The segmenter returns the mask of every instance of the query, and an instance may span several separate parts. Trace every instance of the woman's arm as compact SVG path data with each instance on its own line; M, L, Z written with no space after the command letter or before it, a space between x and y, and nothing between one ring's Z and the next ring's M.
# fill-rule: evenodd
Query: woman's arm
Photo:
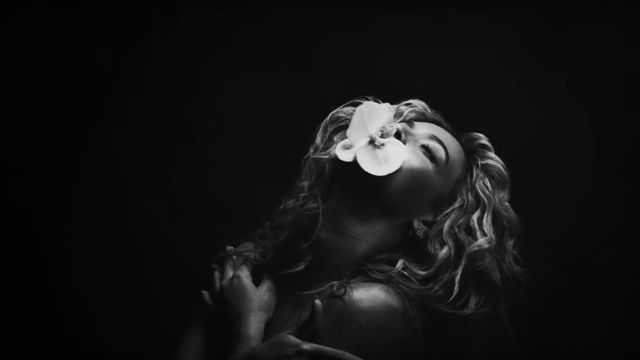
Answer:
M323 319L323 305L317 298L313 303L312 310L307 320L294 329L282 333L264 342L264 327L273 313L276 296L273 285L267 277L259 286L254 286L249 265L236 257L231 256L225 260L223 273L218 270L214 271L213 295L203 290L203 299L210 309L220 309L224 302L224 308L230 312L233 325L230 331L234 329L235 345L231 351L233 360L256 359L283 359L304 358L346 360L363 360L358 357L345 351L302 340L295 335L306 337L317 332ZM202 315L193 322L174 358L176 360L204 360L210 357L208 344L216 339L211 337L220 335L207 332L207 322Z
M235 340L230 360L261 359L294 359L304 358L344 360L363 360L344 351L305 341L292 334L295 332L306 337L316 331L322 318L322 304L319 299L315 300L308 318L296 328L291 329L263 342L265 325L272 315L275 308L276 297L275 288L269 277L265 277L258 286L254 285L250 265L238 257L230 256L225 261L224 268L215 267L213 279L213 298L209 292L203 291L203 300L215 309L226 309L229 313ZM189 350L180 352L189 356L182 359L189 360L200 360L207 357L205 343L216 339L210 337L217 335L208 333L196 324L194 333L186 339L185 346L194 346ZM224 304L223 308L219 307Z
M206 360L206 340L203 317L199 316L193 320L173 358L175 360Z
M174 360L203 360L209 358L209 352L216 351L219 358L221 351L225 353L234 353L262 343L264 335L264 329L275 308L276 298L275 289L271 280L267 277L263 278L261 283L257 286L253 283L250 264L241 257L232 255L225 257L222 267L214 263L212 287L213 292L202 290L203 308L192 322L174 356ZM227 251L234 250L232 246L227 246ZM233 339L233 344L227 342Z
M307 338L312 337L318 329L323 316L323 305L319 299L314 299L311 310L306 320L302 323L294 328L281 333L258 345L238 351L228 360L266 360L305 359L328 360L364 360L356 356L343 350L333 348L319 344L305 341L300 339L299 336Z
M240 257L232 256L225 260L223 273L219 274L214 270L214 280L220 284L215 284L225 301L226 306L229 310L232 320L234 334L237 341L234 346L234 352L249 348L262 343L266 324L274 313L276 304L276 293L274 283L268 276L264 277L258 285L254 285L251 269L251 265Z

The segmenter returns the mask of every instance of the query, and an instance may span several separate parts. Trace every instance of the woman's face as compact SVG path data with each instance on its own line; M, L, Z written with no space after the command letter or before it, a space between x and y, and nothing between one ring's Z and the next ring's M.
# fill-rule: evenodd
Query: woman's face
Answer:
M400 129L394 136L401 140L409 151L409 156L397 171L385 177L382 195L383 208L393 215L408 220L417 218L424 219L432 219L445 203L455 184L464 173L465 165L465 157L462 147L452 135L441 127L432 123L407 120L400 123Z

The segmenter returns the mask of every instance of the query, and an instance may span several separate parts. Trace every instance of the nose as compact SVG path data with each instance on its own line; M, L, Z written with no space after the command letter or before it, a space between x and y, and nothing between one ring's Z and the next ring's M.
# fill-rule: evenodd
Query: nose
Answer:
M398 126L396 126L393 136L404 144L406 144L406 134L404 134L404 128L403 124L398 124Z

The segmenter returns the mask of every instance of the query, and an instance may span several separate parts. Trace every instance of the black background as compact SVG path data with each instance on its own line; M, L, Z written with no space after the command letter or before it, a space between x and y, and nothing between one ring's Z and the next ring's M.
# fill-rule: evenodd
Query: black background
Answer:
M421 98L441 112L459 130L485 133L513 174L512 204L526 226L522 252L531 279L525 297L509 310L524 358L561 358L604 353L614 357L637 349L636 236L625 232L626 223L633 225L632 187L637 161L634 153L637 92L631 75L637 65L635 27L639 19L633 10L612 7L565 10L407 10L403 11L222 9L215 11L188 11L172 8L146 13L88 9L72 11L37 10L5 12L3 20L6 98L3 120L10 198L3 247L3 352L17 351L21 359L58 355L87 359L168 359L195 311L208 257L232 240L256 227L292 185L315 128L331 110L357 95L371 95L392 103L411 98Z

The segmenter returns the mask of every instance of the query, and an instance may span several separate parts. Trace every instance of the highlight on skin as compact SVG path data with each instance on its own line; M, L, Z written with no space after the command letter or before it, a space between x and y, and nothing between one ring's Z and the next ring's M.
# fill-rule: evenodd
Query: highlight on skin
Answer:
M465 173L455 188L447 205L432 223L424 224L428 229L427 236L419 237L410 225L405 236L412 247L408 251L385 253L369 259L363 267L321 288L306 292L321 295L331 287L338 296L347 291L350 284L367 281L377 281L391 286L406 299L414 299L447 313L466 315L482 313L502 304L504 290L517 283L523 272L515 245L521 224L510 204L510 178L506 166L496 154L488 138L480 133L457 134L445 120L421 100L414 99L398 103L395 117L401 120L406 117L416 117L444 128L457 139L462 146L467 160ZM302 270L313 256L307 248L315 238L322 223L324 209L323 204L331 195L331 176L338 160L334 154L334 147L346 137L345 133L356 107L364 101L382 102L374 97L359 97L344 104L330 113L318 127L314 141L301 162L301 170L294 187L260 228L240 239L239 243L250 241L252 246L233 249L231 253L243 256L257 268L261 268L273 278Z

